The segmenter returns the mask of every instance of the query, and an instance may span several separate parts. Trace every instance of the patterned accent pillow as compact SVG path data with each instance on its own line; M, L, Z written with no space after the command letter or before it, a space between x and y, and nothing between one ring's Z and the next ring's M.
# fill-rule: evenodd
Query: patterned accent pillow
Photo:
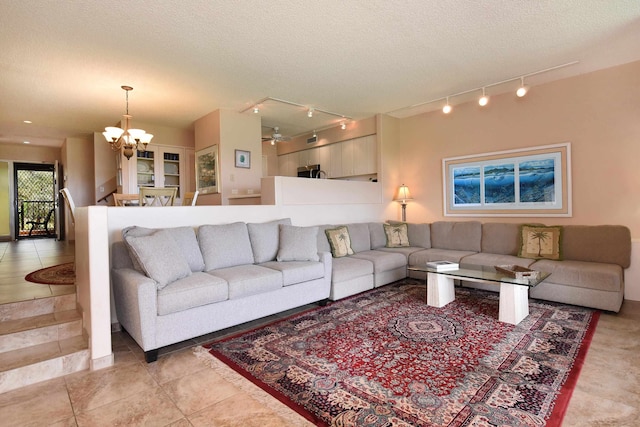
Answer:
M332 256L335 258L343 257L349 255L353 255L354 252L351 246L351 241L348 230L347 226L342 226L337 228L331 229L326 229L325 232L331 248Z
M410 246L408 236L408 227L406 223L400 223L396 224L383 224L384 229L386 237L386 247L392 248L401 247L406 247Z
M560 253L562 234L562 226L548 226L522 225L520 228L520 239L521 243L518 256L523 258L540 259L561 260L561 253Z

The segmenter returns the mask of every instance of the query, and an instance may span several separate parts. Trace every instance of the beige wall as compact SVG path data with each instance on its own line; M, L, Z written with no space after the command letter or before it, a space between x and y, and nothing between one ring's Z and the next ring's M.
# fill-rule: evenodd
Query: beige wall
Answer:
M510 93L492 97L488 106L482 109L474 102L454 106L454 110L448 116L439 111L422 114L398 121L398 137L391 143L401 151L398 157L384 167L388 194L402 183L408 185L415 200L409 203L407 210L407 221L430 221L452 219L443 217L442 170L442 158L569 142L572 149L573 218L478 218L482 221L503 221L520 222L532 220L549 224L621 224L629 227L634 238L640 237L640 169L637 164L640 156L640 62L633 63L533 87L523 99ZM385 138L384 154L390 154L394 148L387 146L391 140Z
M93 135L89 135L85 137L66 138L61 149L62 157L61 162L63 166L63 177L61 187L68 188L72 197L76 207L81 207L95 204L94 169L94 144ZM67 211L66 229L67 233L66 240L75 240L75 228Z
M59 147L49 147L33 146L22 144L0 144L0 160L10 160L24 162L53 163L61 160L61 151Z
M262 157L261 126L260 117L253 115L242 114L229 110L217 110L199 119L194 122L196 151L209 147L216 144L218 145L221 194L205 194L198 197L198 205L227 205L233 190L237 190L239 194L247 194L247 190L253 190L256 194L260 192L260 181L262 174ZM251 152L251 168L235 168L235 152L236 148Z

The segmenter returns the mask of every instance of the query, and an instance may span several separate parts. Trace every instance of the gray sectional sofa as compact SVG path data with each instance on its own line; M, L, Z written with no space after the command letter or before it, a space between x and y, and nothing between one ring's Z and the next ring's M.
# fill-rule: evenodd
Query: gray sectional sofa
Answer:
M310 303L336 300L403 279L408 276L407 265L424 265L427 261L446 260L466 264L491 265L514 264L553 273L548 279L530 290L530 297L618 312L624 295L624 269L630 266L631 241L630 232L625 226L564 226L561 244L562 260L519 258L520 224L441 221L428 224L407 224L408 246L388 247L383 223L346 223L353 254L333 259L325 230L336 229L337 225L322 225L310 227L293 227L289 219L259 224L201 225L196 232L191 227L157 230L133 227L123 230L124 241L112 245L112 283L118 320L145 352L147 361L155 360L161 347ZM424 278L424 274L411 272L410 276ZM183 264L178 274L173 264ZM483 285L492 291L499 288Z
M112 245L111 277L116 311L119 323L143 349L147 363L157 360L158 348L307 304L325 300L329 297L332 259L329 252L318 253L315 249L317 229L310 227L303 228L290 226L290 220L286 219L260 224L235 223L224 225L205 225L198 227L198 237L190 226L157 230L131 226L123 231L124 240Z

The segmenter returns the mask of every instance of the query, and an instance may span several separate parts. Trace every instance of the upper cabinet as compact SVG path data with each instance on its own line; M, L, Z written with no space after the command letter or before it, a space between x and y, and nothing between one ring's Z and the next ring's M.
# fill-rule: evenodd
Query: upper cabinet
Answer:
M279 164L279 175L286 176L297 176L297 168L313 164L319 164L322 171L326 173L326 178L345 178L377 174L377 145L376 134L354 139L278 156Z
M184 193L189 190L186 185L191 185L190 175L195 175L192 167L188 167L186 162L187 150L192 158L194 150L181 147L175 147L149 144L145 151L139 151L129 160L122 160L123 168L123 192L131 194L138 193L140 187L177 188L177 198L181 198Z

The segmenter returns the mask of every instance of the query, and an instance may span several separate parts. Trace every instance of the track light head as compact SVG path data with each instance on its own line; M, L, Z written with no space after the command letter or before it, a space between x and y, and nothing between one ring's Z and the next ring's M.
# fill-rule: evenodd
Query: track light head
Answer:
M346 122L342 122L340 127L341 127L342 130L345 130L346 128Z
M444 114L449 114L452 110L452 108L450 104L449 103L449 98L447 97L446 101L446 105L444 106L442 110Z
M517 89L516 94L519 97L524 97L527 93L529 88L528 86L524 84L524 77L521 77L521 84L519 88Z
M478 101L479 105L483 107L487 105L489 101L489 97L485 94L485 89L483 86L482 91L482 97L480 97Z
M311 118L313 117L314 109L312 108L310 108L307 113L307 115L310 119Z
M260 111L258 107L254 107L253 109L253 113L256 114L258 114Z

